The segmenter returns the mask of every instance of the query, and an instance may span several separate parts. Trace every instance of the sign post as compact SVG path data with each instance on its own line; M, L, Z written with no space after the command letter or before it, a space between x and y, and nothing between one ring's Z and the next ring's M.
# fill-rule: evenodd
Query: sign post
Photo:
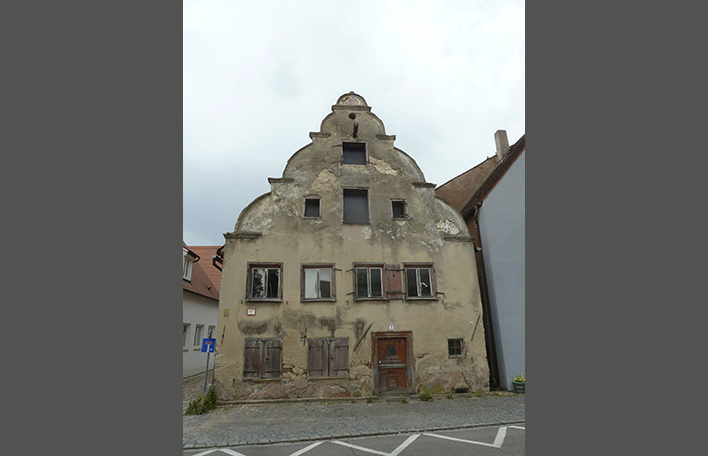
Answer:
M201 352L207 352L207 360L205 372L205 376L203 394L206 394L206 389L208 372L209 358L211 353L214 353L215 345L215 338L211 338L212 336L212 331L210 328L209 334L209 338L203 338Z

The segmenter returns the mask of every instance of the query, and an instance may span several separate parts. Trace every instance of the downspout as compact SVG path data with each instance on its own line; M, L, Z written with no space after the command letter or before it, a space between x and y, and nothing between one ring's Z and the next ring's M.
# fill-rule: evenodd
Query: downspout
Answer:
M477 270L483 313L483 325L485 333L485 342L490 375L490 390L498 390L500 386L499 374L494 333L486 274L482 249L481 233L480 233L478 216L482 201L473 206L471 219L473 231L475 256L477 266Z

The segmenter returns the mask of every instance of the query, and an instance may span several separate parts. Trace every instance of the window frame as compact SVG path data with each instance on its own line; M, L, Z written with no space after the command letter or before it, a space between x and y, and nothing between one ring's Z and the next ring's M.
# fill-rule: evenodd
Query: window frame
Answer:
M283 263L263 262L248 262L247 265L246 301L251 302L282 302L283 290ZM279 270L278 290L277 297L273 298L263 297L265 298L253 297L253 269L264 269L268 270L277 269ZM266 273L265 283L268 283L268 278Z
M403 277L405 282L403 288L405 300L415 301L430 300L437 300L437 292L436 277L434 263L404 263L403 268L404 272ZM418 272L422 269L427 269L429 272L430 280L431 296L421 296L420 273ZM409 295L409 284L408 271L410 270L416 270L416 291L419 294L415 296Z
M187 323L183 323L183 351L187 351L188 349L187 342L189 339L190 330L191 324Z
M335 263L308 263L306 264L301 264L301 302L336 302L336 288L335 267ZM330 290L330 297L324 298L320 297L314 298L306 298L306 270L317 270L319 275L319 270L328 269L331 271ZM317 289L318 295L322 295L318 285ZM319 285L320 281L318 279L317 284Z
M448 358L452 359L455 358L466 358L466 346L464 338L448 338ZM453 348L457 349L459 347L452 347L450 342L459 342L460 346L459 348L460 352L459 354L451 354L449 349Z
M348 141L343 141L341 144L341 165L367 166L369 162L368 151L368 146L366 142ZM346 150L350 148L353 149L360 149L363 145L364 159L364 163L345 163L347 152L361 152L358 150ZM351 158L351 155L348 157Z
M349 188L342 188L342 223L346 225L371 225L371 206L370 201L369 188L362 188L353 187ZM360 195L363 194L366 196L366 210L367 216L365 222L361 221L355 221L347 220L346 217L347 213L346 208L346 203L347 195L351 196L356 195Z
M332 378L345 378L349 376L349 337L332 337L328 338L307 338L307 377L315 379ZM323 367L323 374L318 376L315 372L316 360L312 357L314 350L320 342L325 349L322 352L320 361ZM340 351L338 357L335 349L347 347L345 351Z
M387 279L385 263L354 263L353 266L354 301L377 301L388 300L387 293ZM371 296L371 269L379 269L381 272L380 278L381 282L381 296ZM359 296L358 275L358 269L367 269L367 296Z
M319 196L306 196L303 200L303 218L308 219L322 219L322 198ZM318 216L310 216L306 215L307 211L307 204L308 200L312 201L317 200L318 204Z
M242 379L246 381L251 380L278 380L283 378L283 357L282 353L283 347L282 345L283 339L269 338L246 338L244 341L244 353L242 375ZM268 368L269 344L271 349L274 348L278 350L278 360L270 366L277 363L277 370L269 372L277 372L277 375L269 375ZM257 372L257 376L250 373L256 370L254 366L250 366L250 358L247 353L249 349L253 349L256 344L259 352L253 354L258 361Z
M391 216L392 220L408 220L409 218L407 200L403 199L391 199ZM396 217L394 211L394 203L401 203L403 206L403 211L404 215L399 217Z

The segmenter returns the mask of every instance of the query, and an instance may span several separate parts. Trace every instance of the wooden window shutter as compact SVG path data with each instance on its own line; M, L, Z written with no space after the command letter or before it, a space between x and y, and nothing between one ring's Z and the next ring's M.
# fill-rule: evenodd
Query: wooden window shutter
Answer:
M327 368L327 359L328 355L327 344L327 339L308 339L308 376L313 377L324 377L328 375Z
M402 298L403 293L401 275L403 271L399 265L385 265L386 275L386 282L387 298L400 299Z
M266 339L264 345L264 355L265 357L263 363L264 369L263 374L263 378L277 378L281 376L282 370L282 341L274 339Z
M245 339L244 358L244 365L243 378L259 378L261 374L262 357L261 350L261 342L257 339Z
M329 342L329 376L339 377L340 376L348 376L349 354L349 349L348 338L333 338L328 340Z

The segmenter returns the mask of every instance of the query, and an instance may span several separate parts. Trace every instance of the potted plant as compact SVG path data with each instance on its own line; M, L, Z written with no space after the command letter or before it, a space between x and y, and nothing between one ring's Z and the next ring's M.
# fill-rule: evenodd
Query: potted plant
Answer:
M519 375L512 378L512 381L515 393L525 393L525 377L523 373L519 371Z

